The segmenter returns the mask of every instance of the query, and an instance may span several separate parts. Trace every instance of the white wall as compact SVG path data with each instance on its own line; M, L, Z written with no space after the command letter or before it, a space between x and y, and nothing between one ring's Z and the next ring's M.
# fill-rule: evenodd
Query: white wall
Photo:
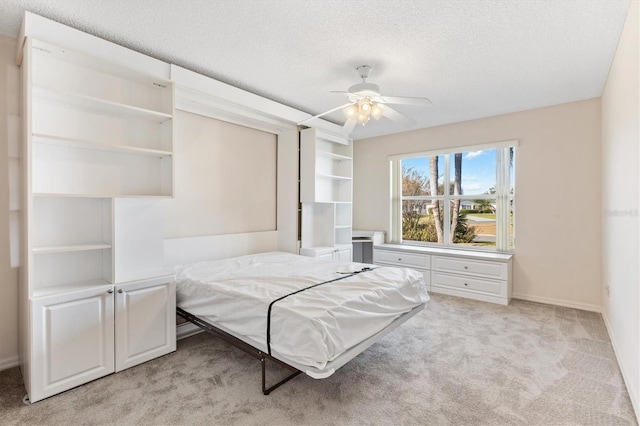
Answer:
M397 134L356 141L354 145L354 229L389 230L389 170L388 155L407 153L517 139L521 142L516 155L516 253L514 259L514 278L513 297L598 311L601 303L601 236L599 223L601 215L600 136L600 101L595 99Z
M0 36L0 92L3 96L0 100L0 370L13 366L18 364L18 318L17 314L18 304L18 231L19 188L18 184L20 163L19 158L20 152L20 101L19 84L20 78L19 69L15 64L16 40L11 38Z
M603 298L603 314L637 415L640 419L640 318L639 265L640 255L639 242L640 176L638 170L640 166L640 145L639 24L640 8L638 2L632 2L625 25L602 97L602 135L603 209L602 230L603 238L603 275L605 284Z

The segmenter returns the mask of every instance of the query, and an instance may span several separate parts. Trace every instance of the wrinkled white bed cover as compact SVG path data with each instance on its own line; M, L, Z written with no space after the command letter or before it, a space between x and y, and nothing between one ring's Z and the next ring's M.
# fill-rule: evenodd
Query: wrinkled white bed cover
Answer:
M177 306L199 317L261 350L267 352L267 314L270 303L282 296L310 286L340 277L345 273L359 271L366 267L375 268L340 280L315 287L285 298L273 304L271 314L271 347L273 355L316 378L326 377L347 361L336 363L340 356L348 352L354 356L383 336L394 322L401 323L420 310L429 299L421 273L405 268L380 267L359 263L321 260L286 253L273 252L222 260L201 262L176 268Z

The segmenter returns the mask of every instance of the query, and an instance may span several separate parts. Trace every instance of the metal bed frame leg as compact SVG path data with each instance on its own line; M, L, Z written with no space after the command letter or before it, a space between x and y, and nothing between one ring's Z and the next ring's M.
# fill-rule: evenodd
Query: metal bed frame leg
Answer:
M180 308L176 308L177 315L196 325L208 333L216 336L238 348L251 356L260 360L262 372L262 391L264 395L268 395L275 389L287 382L303 372L277 359L246 343L224 331L195 316ZM271 387L266 388L266 362L267 358L280 365L294 372Z
M301 371L297 370L274 385L266 389L266 358L264 354L260 353L260 358L262 374L262 389L263 395L268 395L274 390L287 382L301 373Z

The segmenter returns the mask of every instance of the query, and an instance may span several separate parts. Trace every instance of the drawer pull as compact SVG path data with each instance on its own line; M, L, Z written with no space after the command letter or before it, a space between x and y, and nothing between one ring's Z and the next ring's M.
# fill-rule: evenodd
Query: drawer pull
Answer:
M468 283L464 283L465 286L468 286Z
M402 258L398 258L398 261L402 261Z
M464 269L467 270L468 268L468 266L464 266Z

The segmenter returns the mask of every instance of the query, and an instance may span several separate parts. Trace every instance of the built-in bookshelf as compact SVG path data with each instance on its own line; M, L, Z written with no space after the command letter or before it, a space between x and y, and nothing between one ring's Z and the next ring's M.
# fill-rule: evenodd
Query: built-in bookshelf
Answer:
M171 81L152 77L109 62L31 39L31 58L32 64L29 83L32 190L34 194L79 195L108 197L127 196L146 196L169 197L173 195L173 85Z
M353 169L351 140L328 134L311 128L300 131L300 171L301 175L300 190L300 198L302 209L301 254L305 255L338 259L351 259L352 245L352 183Z
M175 285L172 275L162 270L163 252L162 217L159 202L173 196L173 84L170 80L131 69L127 65L26 37L22 58L24 144L22 156L24 175L23 208L23 257L21 261L20 300L21 367L30 401L34 402L105 375L140 363L175 350ZM130 318L154 318L150 321L134 322Z
M112 200L97 198L34 197L31 229L32 277L30 287L32 297L55 293L57 287L64 291L112 283L112 242L111 221Z

